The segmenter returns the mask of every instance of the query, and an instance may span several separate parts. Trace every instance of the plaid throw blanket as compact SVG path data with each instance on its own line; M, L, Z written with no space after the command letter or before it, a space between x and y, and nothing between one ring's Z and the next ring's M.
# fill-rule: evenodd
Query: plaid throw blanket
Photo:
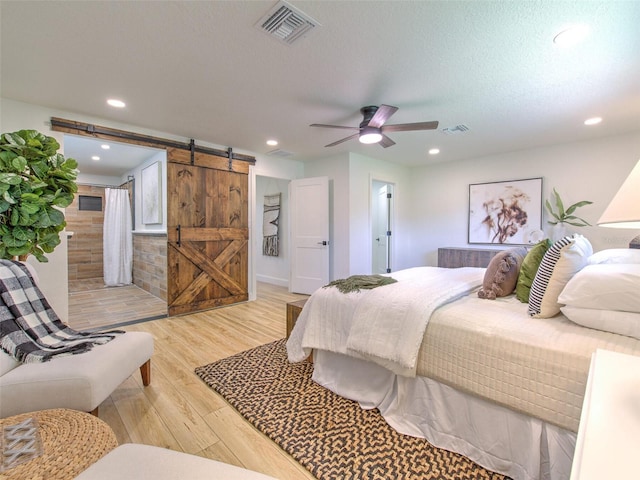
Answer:
M57 316L40 290L35 284L27 268L20 262L0 259L0 348L20 362L31 363L48 361L55 357L88 352L94 345L107 343L117 335L125 332L116 330L105 332L90 331L80 332L67 327Z

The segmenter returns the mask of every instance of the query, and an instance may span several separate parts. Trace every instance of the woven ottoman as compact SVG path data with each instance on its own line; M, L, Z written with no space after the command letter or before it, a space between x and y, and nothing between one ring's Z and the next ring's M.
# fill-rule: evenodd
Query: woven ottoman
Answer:
M49 409L0 419L0 432L4 436L0 451L0 479L31 479L64 480L72 479L117 446L116 436L112 430L105 422L90 414L68 409ZM35 439L39 448L33 448L31 444L24 440L24 436ZM36 451L30 454L17 454L16 451L25 451L25 445Z
M275 480L274 478L259 473L209 459L158 447L138 444L123 444L109 453L78 476L75 480L120 480L125 479L148 480L167 480L171 479L208 480L214 479L235 480Z

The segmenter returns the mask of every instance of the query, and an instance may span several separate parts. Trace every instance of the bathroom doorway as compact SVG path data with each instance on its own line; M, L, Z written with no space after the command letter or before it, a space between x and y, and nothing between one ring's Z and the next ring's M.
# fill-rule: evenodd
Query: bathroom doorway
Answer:
M71 327L80 330L133 323L138 321L165 317L167 313L166 292L166 223L144 224L140 215L141 171L149 165L166 165L166 151L65 134L64 143L65 156L76 159L79 163L78 192L74 201L66 210L68 244L69 314L68 322ZM107 188L126 189L129 193L132 218L133 282L127 285L107 287L104 282L103 243L105 192ZM161 184L166 186L166 181L160 177ZM157 168L159 172L165 173L166 169Z
M371 261L371 270L373 274L391 273L392 269L392 231L394 188L393 184L382 181L373 180L371 191L371 250L372 254Z

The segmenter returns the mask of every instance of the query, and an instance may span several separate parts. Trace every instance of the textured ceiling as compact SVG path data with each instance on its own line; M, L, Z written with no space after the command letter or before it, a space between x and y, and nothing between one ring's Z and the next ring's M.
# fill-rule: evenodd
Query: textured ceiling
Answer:
M150 2L4 1L1 5L2 97L89 115L231 147L239 151L265 154L274 148L264 144L268 138L277 138L281 150L293 153L290 158L309 161L348 151L407 165L461 159L640 130L640 1L295 1L289 2L322 24L307 37L289 47L267 36L253 25L277 2L273 1ZM361 106L386 103L400 108L388 124L439 120L439 130L388 134L398 144L386 149L352 140L330 149L323 146L350 134L346 131L308 127L312 122L358 126ZM551 41L560 30L572 24L588 24L592 32L582 44L562 49ZM445 135L440 129L464 123L471 130L460 135ZM118 97L127 102L127 109L115 110L105 105L106 97ZM582 121L597 114L605 120L598 126L586 127ZM442 151L437 157L426 154L434 146Z

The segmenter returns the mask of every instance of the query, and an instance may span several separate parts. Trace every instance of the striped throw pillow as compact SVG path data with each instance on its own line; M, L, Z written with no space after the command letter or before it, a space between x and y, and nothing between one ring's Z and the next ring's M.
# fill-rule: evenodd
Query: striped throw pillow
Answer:
M552 245L544 255L534 279L531 288L528 307L528 314L533 317L540 318L548 318L554 316L560 312L561 304L558 303L558 298L567 282L587 264L587 259L594 252L590 243L584 236L578 234L562 238Z

